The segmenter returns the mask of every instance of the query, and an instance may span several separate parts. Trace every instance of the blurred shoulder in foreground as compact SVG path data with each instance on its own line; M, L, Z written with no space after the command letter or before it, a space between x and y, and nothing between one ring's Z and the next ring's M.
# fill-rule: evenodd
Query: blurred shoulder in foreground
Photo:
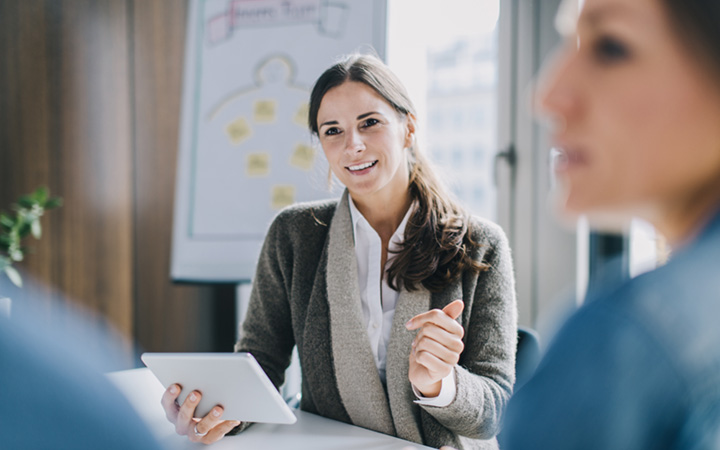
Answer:
M112 354L112 343L98 331L97 324L63 310L56 318L65 325L61 327L42 325L30 315L15 308L11 317L0 315L0 426L3 448L14 449L159 449L160 446L126 400L99 370L100 365L91 351L86 351L85 346L77 343L79 336L97 346L100 342L108 344L107 353Z

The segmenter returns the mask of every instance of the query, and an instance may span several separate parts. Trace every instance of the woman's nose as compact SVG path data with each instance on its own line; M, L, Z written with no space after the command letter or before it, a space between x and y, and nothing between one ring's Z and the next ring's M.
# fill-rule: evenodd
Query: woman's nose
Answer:
M346 151L349 152L354 153L362 151L365 147L364 143L360 134L354 131L348 131L346 134Z
M535 106L535 113L540 116L549 118L557 126L567 122L568 118L577 112L578 104L577 92L575 59L577 54L576 50L566 47L551 58L539 78L534 102Z

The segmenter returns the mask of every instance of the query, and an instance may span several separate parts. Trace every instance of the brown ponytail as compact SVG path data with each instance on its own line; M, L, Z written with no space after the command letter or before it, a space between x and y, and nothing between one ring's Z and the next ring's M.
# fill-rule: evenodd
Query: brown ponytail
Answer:
M487 268L485 264L473 258L478 246L472 239L469 217L460 206L451 200L434 174L431 166L424 156L413 149L414 160L412 163L409 188L412 197L417 203L417 209L408 221L405 232L404 241L394 258L388 271L388 284L396 290L402 285L407 290L414 290L421 284L431 292L438 292L457 279L466 270L478 272Z

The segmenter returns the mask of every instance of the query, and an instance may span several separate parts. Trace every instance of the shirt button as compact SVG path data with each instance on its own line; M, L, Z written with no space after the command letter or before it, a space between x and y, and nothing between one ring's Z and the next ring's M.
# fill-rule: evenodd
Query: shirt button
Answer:
M373 329L377 329L378 328L378 324L377 323L373 323L372 325Z

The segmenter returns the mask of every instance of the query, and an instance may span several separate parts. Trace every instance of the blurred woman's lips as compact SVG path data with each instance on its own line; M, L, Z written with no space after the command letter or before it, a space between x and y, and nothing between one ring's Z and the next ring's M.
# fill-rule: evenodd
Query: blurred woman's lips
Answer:
M553 161L553 168L556 173L562 173L585 167L589 164L589 159L587 153L583 150L581 148L568 145L560 145L553 148L556 152Z

